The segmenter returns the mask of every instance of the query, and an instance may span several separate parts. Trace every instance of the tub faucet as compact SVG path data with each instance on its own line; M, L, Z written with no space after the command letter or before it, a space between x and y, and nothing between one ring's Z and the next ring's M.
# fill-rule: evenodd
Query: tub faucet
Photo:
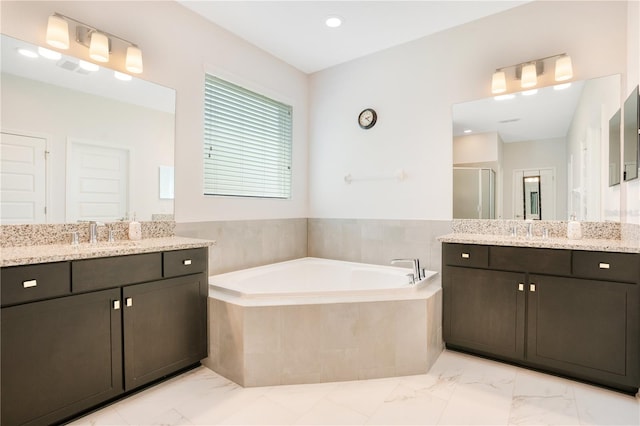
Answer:
M415 258L413 259L395 259L391 260L391 264L402 263L411 263L414 271L412 280L414 284L419 281L425 277L425 270L420 268L419 259Z

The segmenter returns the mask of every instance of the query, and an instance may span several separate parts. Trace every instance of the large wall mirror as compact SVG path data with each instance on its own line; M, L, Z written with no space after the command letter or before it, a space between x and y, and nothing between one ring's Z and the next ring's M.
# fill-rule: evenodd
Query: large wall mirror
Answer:
M141 79L120 74L103 67L91 70L91 65L72 57L66 56L48 58L51 52L2 34L2 110L0 211L2 224L29 223L60 223L87 220L110 221L125 220L135 214L138 220L173 219L173 178L175 123L175 91Z
M623 150L623 157L624 163L623 176L625 181L632 180L638 178L640 139L640 99L639 88L637 85L625 100L623 110L624 111Z
M480 212L476 206L456 209L456 205L469 189L456 185L455 170L461 168L492 169L495 173L495 216L488 218L522 220L528 219L553 220L566 220L574 213L579 220L599 221L620 219L607 209L608 197L608 147L609 119L620 106L620 75L604 77L502 96L453 105L453 119L454 205L454 218L484 218L476 215L459 216L456 211ZM473 186L481 191L483 186Z

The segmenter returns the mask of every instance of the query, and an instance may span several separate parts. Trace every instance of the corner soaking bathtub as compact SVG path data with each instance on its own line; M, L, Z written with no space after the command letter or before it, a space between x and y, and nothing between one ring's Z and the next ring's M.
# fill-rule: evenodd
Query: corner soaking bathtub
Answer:
M425 289L437 272L427 271L425 279L413 284L407 274L412 273L411 269L387 266L373 265L308 257L209 277L210 288L242 299L269 298L268 303L280 303L282 298L299 298L298 302L319 303L330 299L338 301L344 298L349 300L374 296L408 297L419 296L419 291Z
M443 348L441 336L441 308L442 302L440 274L429 271L426 278L413 285L407 276L411 269L312 258L303 258L209 277L209 356L204 365L243 386L263 386L365 379L426 373Z

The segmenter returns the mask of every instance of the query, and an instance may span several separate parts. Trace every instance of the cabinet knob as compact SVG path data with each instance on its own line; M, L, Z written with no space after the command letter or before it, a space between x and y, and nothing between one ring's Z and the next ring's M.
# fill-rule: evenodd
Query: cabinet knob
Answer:
M125 299L125 304L127 307L131 307L133 303L132 302L132 298L130 297Z
M610 269L610 264L608 263L601 263L603 262L599 263L599 268L602 269Z
M524 291L524 283L519 283L518 286L518 291Z
M113 309L115 310L119 310L120 308L120 300L116 300L114 301L113 302Z
M27 288L36 287L37 285L37 280L33 279L35 280L29 280L23 281L23 288Z
M465 259L469 259L470 258L470 254L468 253L463 253L462 252L461 257Z
M536 285L534 284L530 284L530 292L535 292L536 290Z
M191 265L192 261L191 259L185 259L187 260L183 260L183 265L187 265L185 266Z

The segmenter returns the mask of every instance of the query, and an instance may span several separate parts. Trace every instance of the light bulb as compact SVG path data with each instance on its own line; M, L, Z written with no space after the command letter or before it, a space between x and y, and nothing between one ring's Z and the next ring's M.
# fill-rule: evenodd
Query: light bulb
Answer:
M536 64L533 63L522 66L521 83L521 87L524 88L534 87L537 83L537 79Z
M504 93L506 90L506 76L504 71L496 71L492 77L492 93L495 94Z
M556 60L555 71L555 81L565 81L570 79L573 77L572 64L571 58L566 55L561 57Z
M107 36L101 33L93 31L91 37L89 52L89 56L94 60L100 62L108 62L109 58L109 40Z
M47 44L60 49L69 49L69 34L67 21L61 17L56 15L51 15L48 19L46 38Z
M128 71L134 73L138 74L143 72L143 65L141 51L138 47L134 46L129 46L127 49L126 59L125 66Z

